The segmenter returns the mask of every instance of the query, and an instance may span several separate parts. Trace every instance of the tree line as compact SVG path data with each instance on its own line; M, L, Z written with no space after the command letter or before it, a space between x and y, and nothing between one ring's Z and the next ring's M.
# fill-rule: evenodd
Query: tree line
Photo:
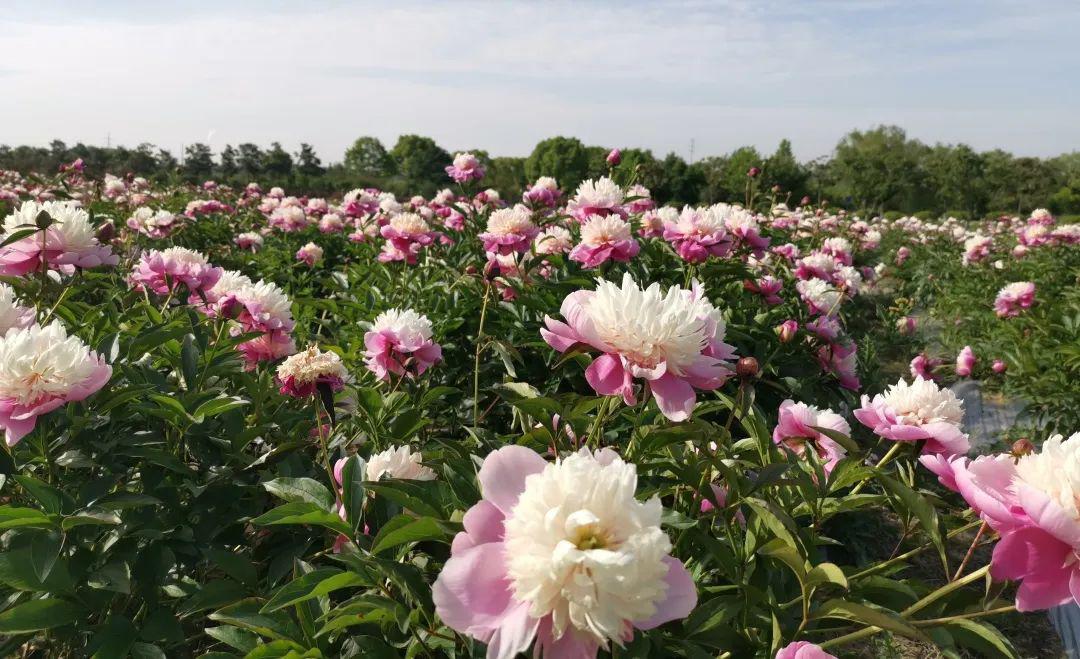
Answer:
M782 140L774 152L767 155L750 146L690 163L674 152L658 158L648 149L622 148L622 170L649 189L660 202L699 204L743 200L751 167L758 171L754 184L767 190L777 186L779 199L797 204L803 197L852 210L944 213L964 217L1023 212L1044 205L1057 214L1080 214L1080 151L1049 158L1019 157L1002 150L977 151L965 144L924 144L893 125L845 134L831 155L803 163L794 157L790 140ZM68 145L58 139L46 147L0 145L0 168L28 172L54 172L62 164L81 157L91 175L130 173L167 183L216 181L240 186L250 181L282 186L294 193L325 194L351 187L374 186L403 195L430 194L451 184L443 170L454 156L429 137L403 134L389 150L375 137L361 136L346 150L341 161L326 166L308 143L292 154L275 141L267 149L251 143L225 146L218 155L202 142L185 146L182 159L147 142L133 148ZM559 136L541 140L527 157L493 157L481 149L472 149L488 169L483 185L497 189L507 199L515 198L538 176L554 176L564 190L572 191L580 181L607 174L609 146L589 146L576 138Z

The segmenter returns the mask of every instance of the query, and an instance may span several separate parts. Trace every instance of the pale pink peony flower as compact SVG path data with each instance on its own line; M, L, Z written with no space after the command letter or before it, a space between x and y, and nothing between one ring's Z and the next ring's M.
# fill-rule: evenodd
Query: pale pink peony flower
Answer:
M624 197L623 190L608 177L603 177L597 180L586 180L580 184L574 196L567 205L567 213L580 222L584 222L593 215L605 216L614 215L624 218L628 215L623 205Z
M951 390L941 388L931 380L916 377L910 385L902 379L883 393L877 395L871 400L867 395L862 395L862 407L854 412L856 418L880 437L895 441L926 441L924 451L929 453L964 454L970 449L969 437L960 430L964 412L962 403Z
M817 360L824 371L833 375L838 379L841 387L854 391L858 391L860 387L860 381L857 375L857 345L848 339L844 341L821 346L816 353Z
M931 358L925 353L920 353L913 358L909 365L910 374L913 378L920 377L927 380L933 380L937 379L933 371L937 366L941 365L941 361L937 359Z
M213 287L221 276L222 269L209 264L205 256L198 252L181 247L172 247L161 251L152 250L141 255L140 260L128 278L135 290L152 292L159 295L166 295L175 291L181 285L185 286L191 295L198 295Z
M781 343L788 343L794 339L799 327L798 322L793 319L787 319L775 329Z
M729 255L732 248L732 239L727 233L724 214L716 207L700 209L685 206L675 221L669 220L664 222L663 239L670 242L678 255L683 259L691 263L703 263L709 256L722 257Z
M626 191L626 198L633 198L627 202L627 209L629 213L637 214L645 212L656 208L656 202L652 199L650 190L644 186L639 184L635 184L628 187Z
M844 295L830 283L821 279L813 278L814 279L796 281L796 289L811 314L833 315L837 312Z
M310 220L302 207L290 205L289 206L281 205L274 209L271 213L268 219L269 225L282 231L288 233L299 232L309 226Z
M312 242L309 242L298 250L295 255L296 260L304 263L309 266L314 266L322 259L324 251L322 247Z
M145 206L139 208L127 219L126 223L129 228L153 239L162 239L168 237L175 230L182 225L183 218L163 209L156 211Z
M380 314L375 320L370 331L365 334L365 364L379 379L388 380L391 373L400 376L419 377L433 364L442 360L441 346L432 339L433 330L431 322L427 317L409 309L391 309Z
M911 254L911 250L909 248L902 246L896 250L895 257L894 261L897 266L902 266L905 261L909 258Z
M234 241L236 245L242 249L256 252L260 250L264 243L264 238L257 232L244 232L237 235Z
M91 268L118 264L118 257L112 253L111 246L100 244L88 213L74 202L47 201L43 203L28 201L4 219L3 234L5 240L16 233L37 228L37 216L45 211L54 222L45 229L36 231L0 248L0 276L21 276L41 270L43 266L68 274L74 273L77 268Z
M327 213L321 217L318 224L318 228L320 232L325 234L330 233L339 233L343 231L345 227L345 223L342 217L336 213Z
M536 254L550 255L553 254L561 254L569 252L573 248L572 236L569 230L560 226L551 226L539 233L534 240L534 244L533 248Z
M825 239L820 252L831 256L840 264L848 266L852 265L852 253L853 249L851 243L846 238L836 236Z
M112 369L98 354L90 350L78 337L69 336L60 321L53 321L50 325L43 327L33 324L23 328L11 327L0 339L0 426L5 432L6 444L10 447L15 445L35 428L38 417L71 402L81 401L103 387L111 377Z
M998 317L1007 318L1019 316L1022 309L1030 308L1034 303L1036 288L1034 282L1014 282L1003 287L998 293L994 302L994 308Z
M829 409L821 410L815 407L788 399L782 402L780 406L777 426L773 430L773 441L777 444L782 444L799 456L804 456L808 448L812 449L822 461L825 474L830 473L835 466L846 454L846 449L834 440L815 428L826 428L847 436L851 434L850 426L842 417Z
M387 240L378 258L380 262L405 261L410 264L415 264L421 248L425 247L433 243L438 234L432 230L428 224L420 215L413 213L401 213L392 217L387 224L381 227L380 232L381 236Z
M272 331L238 345L237 349L245 359L245 370L254 370L260 361L274 361L292 354L296 352L296 346L294 341L288 333L281 331Z
M510 659L534 646L536 656L589 659L611 643L621 646L633 638L634 628L648 630L690 614L697 602L695 583L680 561L670 556L671 544L660 525L662 506L657 496L644 503L633 498L637 487L636 466L623 462L610 448L592 454L586 448L551 464L526 447L506 446L488 455L478 475L484 497L465 514L464 531L454 537L450 557L432 588L437 614L449 627L487 644L487 659Z
M1001 359L994 359L992 366L992 371L998 374L1002 374L1006 372L1008 367L1007 363Z
M803 280L818 279L825 281L832 281L834 276L841 264L833 255L822 252L814 252L796 261L795 277Z
M594 215L587 218L581 228L581 241L569 254L569 258L580 263L587 268L594 268L609 260L626 262L638 254L640 247L633 237L630 224L617 215L602 216Z
M513 253L524 253L528 251L534 238L539 234L540 230L533 222L531 211L523 205L517 205L512 207L496 210L490 216L487 222L486 231L477 236L482 240L485 252L505 255Z
M445 171L455 182L460 183L476 180L483 178L485 174L485 169L476 156L470 153L460 153L455 156L452 165L446 167Z
M790 644L779 650L774 659L837 659L834 655L830 654L817 645L806 641L798 641Z
M962 260L963 265L967 265L983 261L990 255L990 251L993 244L993 238L979 234L978 233L965 241L964 246L965 251Z
M695 282L691 291L674 285L665 292L655 283L642 290L627 273L619 286L606 280L598 280L596 291L577 291L564 298L560 312L566 323L547 317L541 334L546 342L562 353L581 343L602 353L586 370L585 377L596 393L603 395L620 395L628 406L637 403L632 381L635 377L645 380L661 411L674 422L688 419L696 402L695 389L710 390L720 387L732 373L729 361L734 357L734 348L724 342L725 326L720 313L707 299L701 286Z

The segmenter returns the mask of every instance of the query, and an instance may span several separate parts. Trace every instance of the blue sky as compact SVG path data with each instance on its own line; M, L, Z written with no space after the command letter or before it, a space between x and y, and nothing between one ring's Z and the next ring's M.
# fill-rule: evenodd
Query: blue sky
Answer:
M182 144L207 141L217 150L226 143L279 141L293 149L302 141L313 143L325 161L336 161L354 137L371 133L390 145L402 132L430 135L447 149L483 148L496 155L526 155L538 139L557 134L574 135L591 144L643 147L687 156L693 138L696 157L723 153L747 143L769 153L786 136L802 159L827 155L847 130L894 122L925 142L966 142L980 149L1002 148L1024 155L1051 155L1080 148L1080 50L1073 45L1080 26L1080 3L1070 0L1035 2L886 0L595 2L234 2L137 3L118 0L92 3L41 1L7 3L0 19L0 143L46 144L50 139L133 145L146 140L178 152Z

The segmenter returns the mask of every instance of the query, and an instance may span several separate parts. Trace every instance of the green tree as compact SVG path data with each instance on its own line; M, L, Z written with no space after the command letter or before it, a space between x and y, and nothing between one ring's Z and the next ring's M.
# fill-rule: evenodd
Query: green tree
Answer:
M659 165L661 173L660 180L655 186L650 188L654 198L660 203L689 204L695 204L699 202L702 188L705 184L704 170L698 165L690 165L680 156L673 152L667 155Z
M985 209L987 196L985 187L983 158L966 144L950 145L938 144L927 151L923 160L922 168L926 175L926 181L936 200L936 209L943 212L952 209L960 209L966 211L973 217L981 216Z
M419 185L427 183L429 187L442 185L448 181L444 168L451 163L452 158L450 154L435 143L431 138L411 134L400 136L391 151L390 156L394 162L398 173L408 182Z
M394 163L382 144L377 138L368 136L360 136L346 151L344 157L344 166L349 172L361 176L376 178L383 178L391 176L395 173Z
M926 148L916 140L908 140L904 130L895 126L880 126L867 131L853 131L844 137L837 146L832 164L838 182L837 191L859 207L879 210L897 207L902 197L914 191L921 176L919 168L920 156Z
M266 151L263 160L263 171L268 175L279 181L287 178L291 176L293 169L294 163L292 158L288 152L284 150L279 142L272 142L270 149Z
M300 173L308 177L316 177L322 174L325 170L322 166L321 161L310 144L305 143L301 143L299 152L296 154L297 168Z
M214 165L212 157L212 151L208 145L201 143L194 143L185 148L184 162L182 168L183 175L186 180L193 183L204 181L212 175Z
M220 154L220 167L221 177L223 181L230 181L235 178L239 171L238 158L238 152L233 146L227 144Z
M489 185L499 191L503 198L509 202L519 198L524 191L526 182L525 169L525 159L516 157L497 157L490 160L485 181Z
M256 145L251 143L243 143L238 146L238 164L240 169L248 180L256 179L263 173L264 155L260 148Z
M777 185L781 188L781 194L790 197L796 204L807 191L806 185L809 177L808 169L797 161L793 153L791 142L784 138L779 144L776 151L765 160L763 171L763 182L766 187Z
M537 144L524 163L525 175L530 183L542 176L550 176L555 178L562 189L569 192L574 190L587 176L589 165L588 154L585 147L579 139L559 136L544 140Z

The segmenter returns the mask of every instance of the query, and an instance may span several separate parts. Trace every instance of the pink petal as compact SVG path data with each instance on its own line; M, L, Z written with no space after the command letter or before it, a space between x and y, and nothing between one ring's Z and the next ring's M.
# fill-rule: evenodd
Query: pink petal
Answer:
M445 564L433 586L432 595L438 616L449 626L461 633L475 634L496 629L513 610L516 605L512 597L511 586L506 574L505 547L500 543L487 543L472 548L450 558Z
M529 603L523 602L517 604L504 615L499 626L488 641L487 659L513 659L520 653L528 649L536 635L540 620L529 615Z
M587 381L597 394L604 395L613 395L621 392L627 375L620 360L614 355L606 353L596 358L586 370L585 375Z
M649 383L651 391L656 399L658 406L665 417L672 421L683 421L689 418L696 402L696 395L692 386L684 380L668 373L662 377Z
M670 621L684 618L690 614L696 606L697 598L696 588L691 576L680 561L674 557L668 556L663 559L669 568L665 580L668 587L665 599L658 603L656 612L649 619L633 623L635 627L645 630L651 629Z
M478 475L484 498L507 515L512 511L520 495L524 491L526 477L543 470L547 463L542 457L532 450L522 446L510 445L501 448L489 454L482 465Z

